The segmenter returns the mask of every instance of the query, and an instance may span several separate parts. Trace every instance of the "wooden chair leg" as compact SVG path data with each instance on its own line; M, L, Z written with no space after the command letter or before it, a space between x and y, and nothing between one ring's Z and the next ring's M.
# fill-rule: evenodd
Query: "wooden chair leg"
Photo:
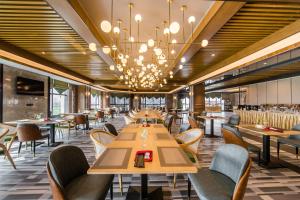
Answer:
M298 147L296 147L296 157L298 160Z
M1 144L0 145L0 146L3 150L4 154L8 159L12 165L15 170L16 168L16 167L12 158L10 154L5 145Z
M119 185L121 196L123 196L123 189L122 176L120 173L118 176L119 181Z
M175 190L176 186L176 180L177 174L174 174L173 179L173 187Z

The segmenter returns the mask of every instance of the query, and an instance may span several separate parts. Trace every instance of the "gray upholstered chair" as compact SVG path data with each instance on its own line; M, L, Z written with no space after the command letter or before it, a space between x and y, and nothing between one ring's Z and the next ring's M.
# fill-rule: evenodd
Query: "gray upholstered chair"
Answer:
M77 147L73 146L62 146L62 147L55 149L50 155L47 165L47 171L50 184L54 200L62 200L85 199L94 200L105 199L108 191L110 189L112 200L113 194L112 187L113 175L88 175L87 170L89 169L89 165L85 156L81 149Z
M223 127L225 126L234 127L240 124L240 116L235 114L235 115L230 116L228 121L227 123L223 123L222 126Z
M167 115L166 120L164 122L164 126L168 129L169 133L173 132L171 131L174 118L174 116L172 115Z
M119 133L118 132L115 127L114 125L113 127L113 125L109 123L105 123L104 125L104 129L105 131L110 133L116 136L118 136Z
M277 141L277 155L279 159L280 145L283 144L289 145L295 147L296 151L296 157L298 160L298 150L300 147L300 134L298 135L291 135L286 138L278 138ZM300 131L300 124L295 125L292 129L292 130L299 131Z
M244 196L250 172L251 164L251 160L248 151L244 148L240 146L233 144L225 144L218 148L213 158L210 168L203 168L199 170L197 174L188 174L188 196L190 199L191 184L192 184L197 194L201 200L242 200Z
M261 158L261 150L260 148L256 146L251 144L244 141L240 132L236 128L228 126L224 126L221 130L224 140L226 144L235 144L241 146L245 148L249 151L254 153L257 154L258 162L258 164L260 164Z

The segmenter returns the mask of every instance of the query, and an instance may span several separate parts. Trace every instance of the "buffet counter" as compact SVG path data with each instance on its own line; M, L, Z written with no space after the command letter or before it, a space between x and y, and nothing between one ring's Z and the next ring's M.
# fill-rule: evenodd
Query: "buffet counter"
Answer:
M291 129L295 125L300 123L300 114L286 113L281 112L263 111L255 111L237 110L233 110L236 114L240 115L241 119L241 123L246 124L261 124L270 126L275 127L282 128L287 130Z

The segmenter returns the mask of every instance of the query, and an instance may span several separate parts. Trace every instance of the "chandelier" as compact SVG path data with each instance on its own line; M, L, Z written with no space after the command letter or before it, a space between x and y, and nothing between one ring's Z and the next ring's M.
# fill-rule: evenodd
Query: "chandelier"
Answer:
M133 3L129 3L129 27L122 27L122 21L119 19L115 21L114 18L114 0L111 0L111 15L110 20L104 20L99 24L102 31L110 36L111 44L103 46L102 49L103 53L111 56L115 64L109 66L110 71L116 71L119 77L128 87L133 89L142 88L157 88L162 87L168 83L166 77L173 78L172 64L174 65L176 51L175 49L175 45L181 44L186 44L184 27L186 6L182 5L181 9L182 13L182 25L176 21L172 21L171 14L171 10L172 0L168 0L168 20L163 21L163 27L156 25L153 33L155 34L153 38L149 38L144 41L140 41L140 26L142 25L143 19L142 14L137 14L133 17L132 15ZM187 21L191 26L191 36L193 40L194 25L196 20L194 16L188 16ZM179 33L182 30L182 42L179 43L173 36ZM134 23L137 23L137 33L132 33L132 22L134 18ZM180 61L182 61L178 68L179 70L183 69L186 60L183 56ZM96 51L96 45L91 42L89 46L92 51ZM204 39L201 43L202 47L208 46L208 41Z

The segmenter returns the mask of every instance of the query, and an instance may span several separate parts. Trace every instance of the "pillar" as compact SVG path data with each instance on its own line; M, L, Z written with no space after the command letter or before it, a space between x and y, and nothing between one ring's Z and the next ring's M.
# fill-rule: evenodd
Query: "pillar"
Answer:
M200 115L204 110L205 112L205 88L204 83L200 83L195 85L194 84L192 92L193 96L193 112L195 112L195 115Z

